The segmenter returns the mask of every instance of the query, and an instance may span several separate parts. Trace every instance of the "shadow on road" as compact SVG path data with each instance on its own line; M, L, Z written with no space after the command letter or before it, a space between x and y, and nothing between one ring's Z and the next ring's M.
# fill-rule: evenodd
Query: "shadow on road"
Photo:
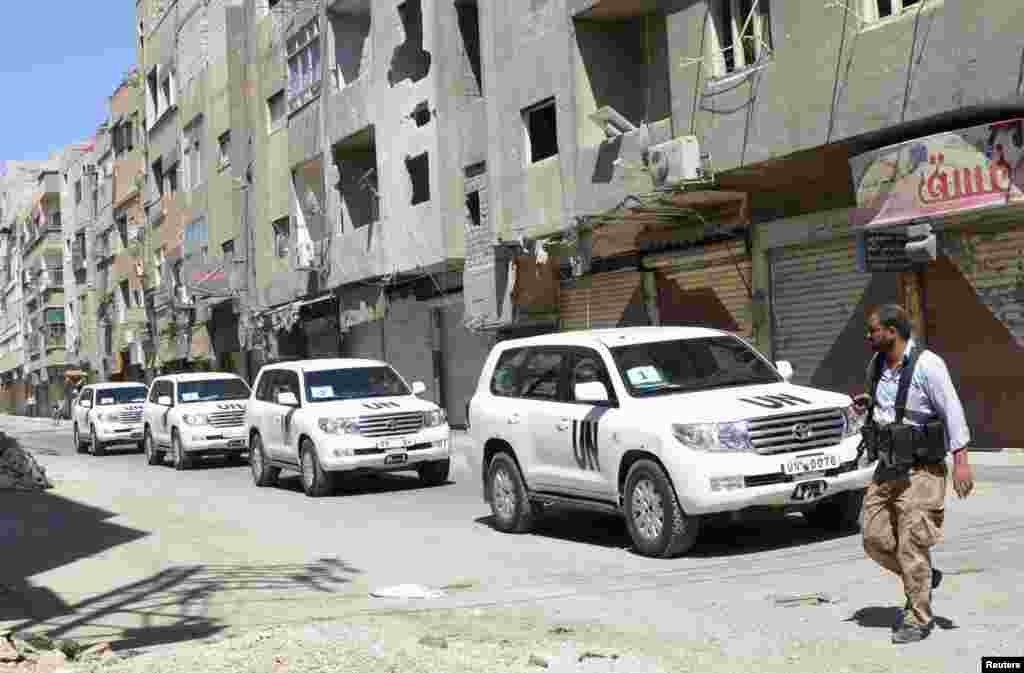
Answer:
M436 486L428 486L422 483L417 475L400 473L367 473L358 475L346 475L335 482L335 486L331 495L335 497L349 497L387 493L448 487L456 483L450 479L444 483ZM296 473L278 477L278 487L284 490L302 493L301 478Z
M58 614L29 618L14 626L11 630L43 632L52 638L74 637L77 631L87 632L88 638L109 641L114 650L127 650L208 637L223 631L227 626L219 617L210 614L210 605L291 599L303 592L333 593L362 571L338 559L324 558L310 564L234 565L203 565L169 568L147 578L86 599L74 605L64 605Z
M854 614L844 621L853 622L864 628L896 628L902 609L895 606L888 607L869 606L857 610ZM935 615L935 625L944 630L951 630L959 628L953 621L945 617Z
M801 516L767 512L751 514L741 521L734 523L718 522L703 526L697 543L686 556L702 558L726 557L818 543L860 533L828 531L811 526ZM615 549L629 549L632 545L624 520L620 516L553 507L549 507L535 522L532 534L555 539ZM494 527L492 515L476 518L476 523Z
M66 609L60 598L32 585L27 578L100 553L114 547L145 537L150 533L108 522L116 513L82 504L51 492L16 492L0 491L0 547L3 551L0 563L0 585L6 588L4 600L0 604L0 621L29 618L45 619Z

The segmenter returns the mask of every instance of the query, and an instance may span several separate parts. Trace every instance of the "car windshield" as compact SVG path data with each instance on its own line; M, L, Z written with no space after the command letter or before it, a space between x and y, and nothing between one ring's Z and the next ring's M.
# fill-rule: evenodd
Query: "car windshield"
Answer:
M315 371L305 373L306 397L311 402L319 402L377 397L410 395L411 391L397 373L389 366L378 366Z
M178 395L180 403L190 403L229 400L248 399L250 392L250 388L242 379L221 379L178 382Z
M143 386L129 387L120 388L100 389L96 391L97 406L116 405L134 403L142 403L146 401L147 389Z
M652 342L611 348L613 358L630 395L641 397L746 385L782 382L782 377L754 351L738 338L723 336L717 337Z

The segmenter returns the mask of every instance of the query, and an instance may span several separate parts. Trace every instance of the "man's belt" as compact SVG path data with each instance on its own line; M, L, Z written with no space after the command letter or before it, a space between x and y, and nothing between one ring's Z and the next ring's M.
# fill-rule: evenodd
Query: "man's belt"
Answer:
M897 467L921 464L931 464L943 462L946 458L948 446L945 425L936 419L921 426L900 423L878 426L872 423L866 424L862 430L862 436L869 461L877 460L880 456L886 459L886 464Z

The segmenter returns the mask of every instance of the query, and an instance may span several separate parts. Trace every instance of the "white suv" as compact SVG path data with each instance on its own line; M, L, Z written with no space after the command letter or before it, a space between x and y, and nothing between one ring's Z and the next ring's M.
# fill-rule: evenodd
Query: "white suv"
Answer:
M238 460L248 448L244 420L250 389L242 378L230 373L188 373L157 377L151 384L144 412L145 453L150 466L163 463L166 452L170 451L175 469L182 470L190 468L197 457L207 455L228 456Z
M450 431L444 411L435 404L416 397L426 389L422 382L408 383L390 366L382 361L357 359L315 359L264 366L257 377L246 420L251 448L250 463L256 486L273 485L283 468L300 472L304 493L315 498L332 492L336 475L344 473L416 470L424 484L435 485L447 482L450 468Z
M490 503L498 530L524 533L546 504L573 506L622 514L638 553L662 558L684 553L694 545L702 518L758 507L801 509L815 526L857 526L863 494L873 470L859 450L861 421L846 395L789 384L793 369L788 362L772 364L743 340L718 330L680 327L639 327L552 334L500 342L490 353L469 406L470 466L483 477L484 499Z
M94 383L84 387L72 406L73 442L77 452L82 453L84 443L93 455L102 456L107 446L116 445L136 445L141 449L143 445L143 406L148 390L143 383Z

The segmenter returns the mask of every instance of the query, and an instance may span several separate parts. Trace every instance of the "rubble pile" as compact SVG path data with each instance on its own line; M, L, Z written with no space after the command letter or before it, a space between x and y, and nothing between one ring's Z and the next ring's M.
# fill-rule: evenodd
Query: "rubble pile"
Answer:
M95 663L104 659L116 656L112 651L109 643L102 642L86 646L69 639L54 640L39 634L0 633L0 673L71 673L73 664Z
M0 431L0 490L7 489L30 491L38 491L51 488L54 486L47 477L44 469L27 450L22 449L17 439Z

